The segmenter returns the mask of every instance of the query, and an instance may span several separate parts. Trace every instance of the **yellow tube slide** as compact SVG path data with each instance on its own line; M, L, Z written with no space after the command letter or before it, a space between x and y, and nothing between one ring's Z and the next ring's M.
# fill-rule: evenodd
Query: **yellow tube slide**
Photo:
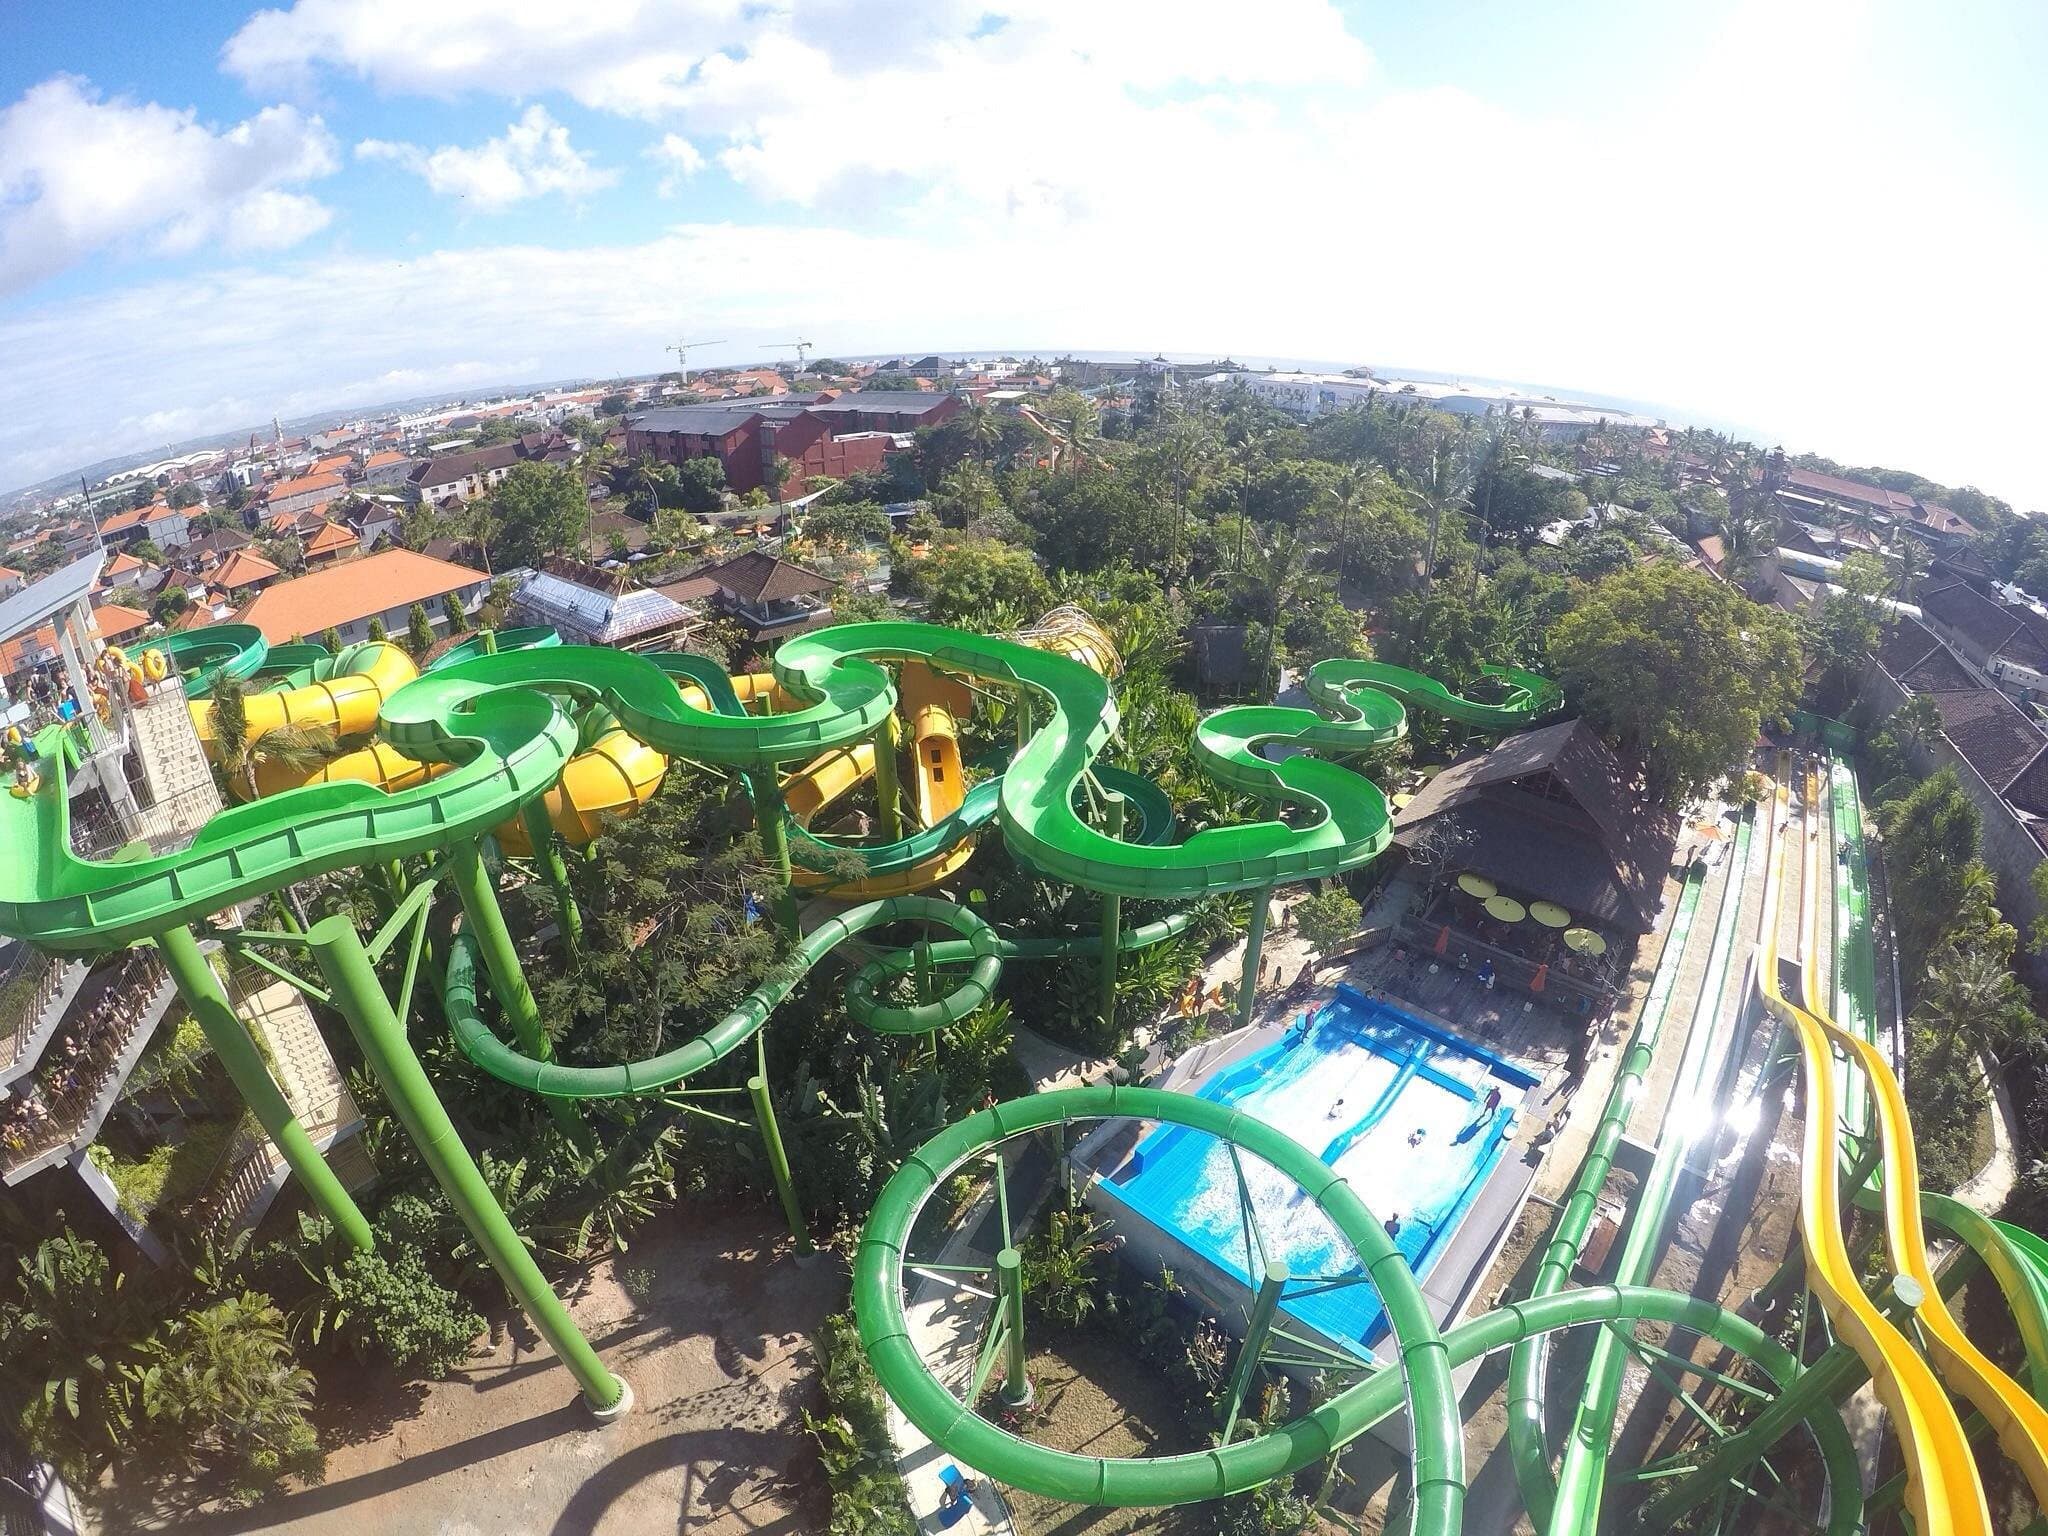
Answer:
M788 812L799 824L808 828L814 818L875 771L875 749L871 743L859 742L850 747L831 750L821 755L783 781L782 790Z
M327 726L338 736L366 734L374 729L383 700L420 674L412 659L400 646L386 642L368 642L345 653L349 669L335 676L299 687L245 695L245 712L251 740L285 726ZM215 755L214 706L208 698L190 702L194 726L209 756Z

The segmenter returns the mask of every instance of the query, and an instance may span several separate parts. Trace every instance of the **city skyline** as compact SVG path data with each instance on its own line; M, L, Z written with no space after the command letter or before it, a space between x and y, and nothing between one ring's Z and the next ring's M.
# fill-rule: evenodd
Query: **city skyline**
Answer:
M2001 400L2025 395L2042 316L2014 299L2042 258L2044 109L2025 88L2043 22L2015 5L1932 21L1892 4L1710 5L1669 17L1592 4L1558 17L1455 4L1422 15L1310 1L1262 8L1255 29L1224 5L1084 12L1062 5L611 6L566 19L554 8L442 6L423 16L371 0L303 0L285 10L195 5L166 33L155 16L18 15L0 88L0 346L17 362L0 397L0 483L20 486L99 460L266 420L554 378L654 372L678 336L725 338L693 363L771 357L799 335L823 352L980 351L1034 337L1084 350L1374 359L1653 401L1679 419L1755 421L1796 451L1904 468L2037 506L2048 487L2025 445L1983 430Z

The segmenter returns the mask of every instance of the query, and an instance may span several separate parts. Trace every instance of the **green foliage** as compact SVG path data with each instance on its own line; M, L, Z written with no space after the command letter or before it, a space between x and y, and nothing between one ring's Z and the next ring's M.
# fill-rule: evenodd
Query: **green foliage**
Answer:
M924 560L899 559L894 567L909 596L925 602L928 620L938 624L959 624L974 630L1001 630L1011 618L1026 623L1050 605L1050 587L1038 565L1027 552L988 538L966 537L936 545Z
M434 1278L425 1244L436 1236L438 1221L424 1200L408 1194L392 1201L378 1220L378 1248L367 1253L351 1249L337 1262L323 1267L318 1278L325 1293L314 1335L328 1329L344 1339L360 1359L378 1358L400 1371L439 1379L468 1358L475 1339L484 1330L484 1319L459 1295Z
M1654 564L1613 573L1594 584L1584 603L1558 621L1548 647L1560 680L1589 722L1645 764L1651 792L1672 805L1706 790L1745 761L1764 721L1784 714L1797 698L1802 660L1796 631L1788 617L1745 598L1712 578L1676 565Z
M459 597L454 594L447 594L442 601L442 608L446 617L447 633L452 636L467 632L470 627L468 616Z
M366 628L367 638L371 641L385 641L389 639L388 631L382 620L381 616L372 616L368 621Z
M436 639L431 619L423 603L415 602L411 607L408 618L408 629L405 647L416 662L424 662Z
M881 1388L869 1366L853 1313L846 1312L827 1317L813 1341L825 1411L821 1416L804 1410L805 1425L817 1442L832 1497L830 1536L913 1536L918 1527L910 1514L905 1486L898 1471Z
M1962 908L1966 870L1976 862L1981 838L1981 819L1952 768L1945 768L1925 780L1901 800L1880 808L1880 821L1885 837L1886 870L1903 961L1917 969L1941 942Z
M343 646L338 630L333 626L329 626L322 631L318 642L331 654L338 654Z
M589 502L582 474L573 465L529 462L517 464L493 490L488 501L492 533L490 540L502 563L538 567L548 556L573 555L580 550L589 521Z
M1091 1319L1102 1300L1106 1262L1117 1246L1107 1234L1108 1224L1084 1206L1054 1205L1047 1215L1045 1229L1026 1239L1022 1251L1025 1303L1035 1312L1060 1326L1077 1329Z
M272 1489L283 1476L318 1479L324 1463L308 1413L313 1397L313 1376L296 1362L278 1308L265 1296L247 1291L170 1320L143 1348L141 1364L130 1369L151 1441L180 1447L191 1461L228 1481L235 1496L251 1500Z
M868 501L846 504L814 505L804 518L803 529L806 536L818 541L848 546L886 542L890 534L890 519L879 505Z
M1362 908L1340 885L1332 885L1329 889L1301 900L1293 908L1293 924L1317 953L1327 953L1356 936L1362 916Z

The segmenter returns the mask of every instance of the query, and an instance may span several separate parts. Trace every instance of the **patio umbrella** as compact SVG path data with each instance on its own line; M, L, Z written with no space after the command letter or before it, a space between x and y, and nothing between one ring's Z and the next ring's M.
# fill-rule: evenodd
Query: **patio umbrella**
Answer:
M1577 952L1589 955L1598 955L1604 953L1607 947L1604 939L1596 932L1583 928L1573 928L1566 931L1564 941L1568 947Z
M1547 927L1560 929L1568 927L1571 922L1571 914L1560 905L1549 901L1536 901L1529 906L1529 914L1535 921Z
M1490 915L1503 922L1512 923L1522 920L1527 914L1523 904L1509 897L1497 894L1488 898L1484 904L1485 909Z
M1468 872L1458 876L1457 885L1466 893L1475 897L1484 898L1491 897L1497 894L1498 888L1493 882L1476 873Z

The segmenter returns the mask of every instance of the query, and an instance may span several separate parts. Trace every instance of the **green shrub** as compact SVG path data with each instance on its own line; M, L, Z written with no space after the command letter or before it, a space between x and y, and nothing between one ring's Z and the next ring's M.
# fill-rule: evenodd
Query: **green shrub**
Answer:
M806 1427L816 1439L832 1497L830 1536L914 1536L918 1528L910 1513L905 1486L897 1468L881 1390L866 1358L851 1311L827 1317L813 1341L819 1364L825 1414L804 1413Z
M340 1335L360 1358L381 1359L400 1371L437 1379L465 1361L486 1323L460 1294L441 1284L432 1274L421 1239L434 1231L434 1214L425 1201L415 1195L394 1198L379 1223L379 1246L372 1252L353 1252L325 1268L321 1277L325 1292L316 1327Z

